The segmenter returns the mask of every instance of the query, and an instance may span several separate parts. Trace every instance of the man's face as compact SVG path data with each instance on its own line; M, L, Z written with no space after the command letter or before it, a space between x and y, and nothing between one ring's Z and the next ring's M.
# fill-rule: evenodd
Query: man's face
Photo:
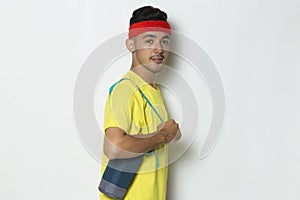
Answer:
M138 65L142 66L154 73L159 72L162 68L166 61L170 45L170 36L168 33L156 31L152 31L154 32L145 32L140 34L133 38L135 47L134 58Z

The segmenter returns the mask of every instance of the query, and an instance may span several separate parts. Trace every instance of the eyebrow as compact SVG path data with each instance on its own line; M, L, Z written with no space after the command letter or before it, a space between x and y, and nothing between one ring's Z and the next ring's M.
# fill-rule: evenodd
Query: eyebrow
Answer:
M143 39L147 38L146 37L156 38L158 37L152 34L148 34L144 36ZM165 36L161 38L164 39L166 38L169 39L170 37L168 35L165 35Z
M148 34L144 36L143 39L147 37L148 37L156 38L156 36L152 34Z

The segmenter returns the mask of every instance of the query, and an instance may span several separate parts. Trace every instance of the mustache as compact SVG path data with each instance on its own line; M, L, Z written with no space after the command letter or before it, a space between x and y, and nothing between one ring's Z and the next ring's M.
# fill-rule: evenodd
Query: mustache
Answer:
M149 58L151 59L163 59L166 57L162 54L157 54L159 55L154 55Z

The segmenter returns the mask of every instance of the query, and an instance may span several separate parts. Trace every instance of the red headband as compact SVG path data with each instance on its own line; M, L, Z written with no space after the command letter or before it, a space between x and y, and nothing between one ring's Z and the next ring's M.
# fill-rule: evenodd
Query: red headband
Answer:
M165 32L169 34L171 34L171 29L169 23L165 21L157 20L148 20L150 21L145 21L139 22L132 24L129 28L129 32L128 37L131 38L137 35L147 31L158 31Z

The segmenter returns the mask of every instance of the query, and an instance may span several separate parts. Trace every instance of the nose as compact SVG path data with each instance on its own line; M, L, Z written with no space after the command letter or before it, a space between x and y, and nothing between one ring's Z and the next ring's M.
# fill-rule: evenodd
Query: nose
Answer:
M164 51L163 47L161 43L157 41L156 43L155 41L154 50L158 52L163 52Z

